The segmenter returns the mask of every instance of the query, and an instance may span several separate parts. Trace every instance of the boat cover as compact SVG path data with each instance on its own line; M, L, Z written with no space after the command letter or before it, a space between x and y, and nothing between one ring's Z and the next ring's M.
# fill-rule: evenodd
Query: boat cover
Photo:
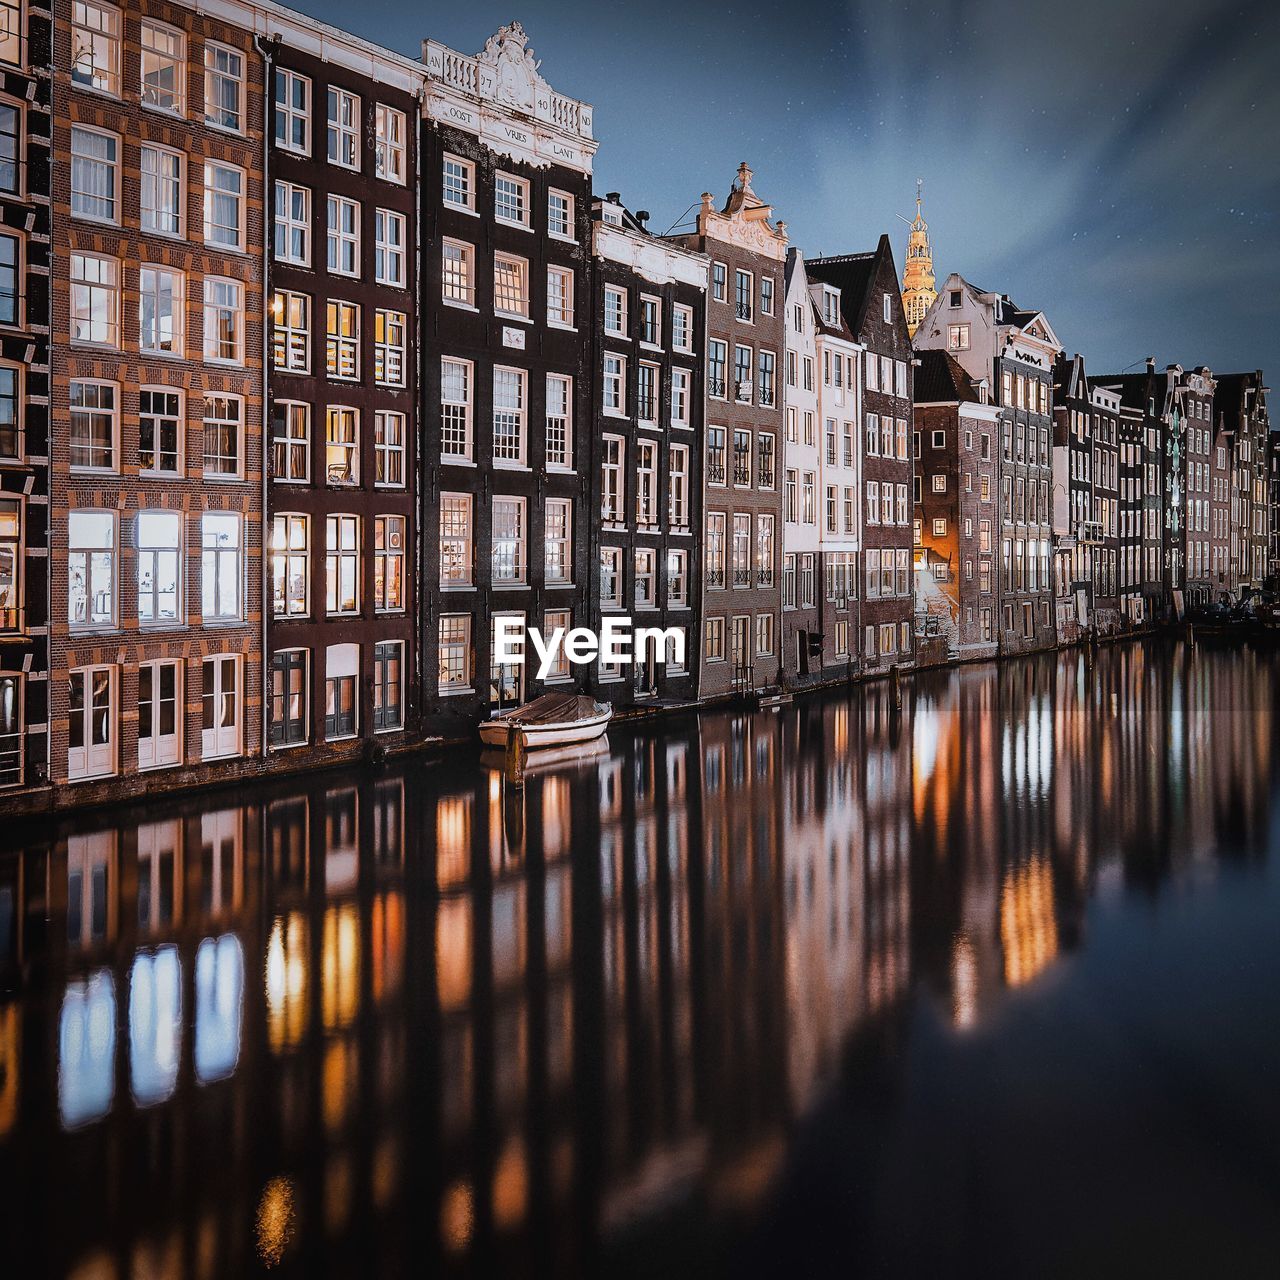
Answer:
M573 722L591 718L601 713L592 697L566 693L547 693L504 714L501 718L520 724L544 724Z

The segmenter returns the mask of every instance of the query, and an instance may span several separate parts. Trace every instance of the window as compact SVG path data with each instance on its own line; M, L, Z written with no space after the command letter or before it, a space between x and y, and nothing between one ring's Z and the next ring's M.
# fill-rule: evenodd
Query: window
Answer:
M739 319L750 322L753 315L753 277L751 273L738 268L735 272L735 292L736 314Z
M330 405L326 410L326 483L332 488L359 485L360 456L359 449L359 411L354 408Z
M740 402L750 403L752 396L752 351L750 347L739 345L735 347L735 397Z
M807 471L802 474L802 492L801 523L812 525L816 523L816 478L815 473Z
M545 534L544 543L545 581L547 585L566 585L572 581L572 501L567 499L547 499L545 514Z
M726 481L726 428L713 426L707 428L706 465L706 484L724 485Z
M204 659L202 663L202 759L209 759L238 756L241 751L241 712L240 659L238 655L222 654Z
M770 514L759 514L756 518L756 586L773 587L775 574L774 559L774 516Z
M732 542L731 550L732 558L733 582L735 587L751 586L751 517L746 514L735 513L733 517Z
M776 357L774 352L761 350L758 354L759 403L763 406L772 406L775 402Z
M139 344L142 353L180 355L183 351L184 283L180 273L143 265L139 270Z
M627 337L627 296L624 290L610 286L605 286L604 295L604 320L606 333L621 337Z
M207 361L242 364L244 356L244 294L242 284L233 280L208 277L205 282L204 319L204 356Z
M690 514L689 503L689 448L683 445L670 445L669 452L668 491L669 495L669 522L673 530L688 530Z
M206 395L203 425L203 474L207 477L220 477L239 478L241 470L241 434L243 407L239 396Z
M574 197L570 194L552 189L548 192L548 210L547 225L548 233L553 237L570 240L574 239Z
M673 306L671 339L673 351L688 354L692 352L693 316L693 309L680 303Z
M182 543L182 517L180 513L167 511L143 511L138 514L135 527L138 611L138 622L143 625L174 623L181 617L180 579L180 559Z
M142 473L179 476L181 467L182 417L181 393L167 389L142 387L139 392L139 463Z
M472 460L472 367L470 363L446 358L441 360L441 450L443 460Z
M327 260L329 272L358 278L360 272L360 207L357 202L340 196L328 195L327 200Z
M707 395L716 398L724 398L726 394L727 360L727 343L717 339L710 339L708 345L708 376Z
M272 299L272 353L273 367L279 371L306 373L310 368L310 296L291 292L276 292Z
M242 169L208 161L205 167L204 239L206 244L241 252L244 246L245 200L245 175Z
M751 432L747 430L735 430L733 435L734 453L733 484L738 487L749 487L751 483Z
M331 616L359 614L360 605L360 519L357 515L341 514L326 516L326 613Z
M516 465L525 465L526 390L527 374L524 370L495 367L493 389L493 445L495 462Z
M652 609L657 607L656 590L656 552L651 549L639 549L634 552L634 606L638 609Z
M70 334L72 342L95 343L110 347L118 347L120 343L120 264L112 257L101 257L87 253L72 253L70 264Z
M438 687L441 694L468 691L471 683L471 615L445 615L439 619L439 666Z
M71 215L113 223L118 222L120 139L115 135L73 126L71 133Z
M99 90L117 96L120 89L120 12L113 7L88 0L72 0L72 64L71 79L74 84Z
M885 323L890 323L892 318L891 303L891 295L885 292L882 296L882 318Z
M614 524L623 522L623 498L624 488L623 469L625 458L625 445L623 440L616 436L604 436L602 440L602 518L604 522Z
M407 181L406 155L406 115L401 111L380 103L375 106L375 170L378 177L402 185Z
M762 432L757 435L757 484L760 489L773 489L775 485L775 437L771 434Z
M404 611L404 567L406 542L404 517L387 515L374 517L374 608L376 613L396 613Z
M760 308L763 315L774 315L774 281L772 277L764 276L760 282Z
M404 387L406 383L407 325L405 313L397 311L378 309L375 315L374 375L376 384L394 387Z
M305 617L309 611L310 548L310 520L306 514L275 514L272 519L271 564L273 595L273 613L276 618Z
M145 105L180 115L184 109L185 87L185 38L181 32L144 19L140 27L141 60L140 65L140 100Z
M602 547L600 554L600 591L602 608L622 608L622 549L614 547Z
M653 346L661 345L661 299L643 294L640 301L640 341Z
M68 780L74 780L111 775L117 771L116 730L118 693L116 668L112 666L95 666L71 670L68 674Z
M25 133L24 110L13 102L0 102L0 192L16 195L21 194L22 158Z
M756 656L768 656L774 653L774 616L770 612L756 615Z
M205 122L213 126L238 133L242 132L244 112L244 61L241 52L206 41L204 53L205 77Z
M307 739L308 687L308 650L279 650L272 655L270 697L270 741L273 746L288 746L304 744Z
M671 608L683 608L688 606L688 551L681 549L669 549L667 553L667 605Z
M17 459L23 455L24 447L22 424L22 385L23 379L21 367L12 363L0 363L0 458Z
M77 508L68 514L68 624L74 628L114 626L116 617L115 577L116 519L113 512Z
M528 263L526 259L503 253L495 253L494 301L495 311L504 315L527 318L529 314L529 288Z
M932 476L932 492L937 493L945 493L947 489L947 478L945 473L937 473Z
M636 403L636 411L638 422L656 425L658 416L658 400L657 387L660 370L656 365L641 362L638 367L638 379Z
M707 514L705 556L706 585L710 588L723 588L726 584L726 514L721 512L711 512Z
M613 416L626 416L626 357L618 354L606 352L603 358L603 411Z
M327 156L330 163L345 168L358 171L360 167L359 133L360 105L359 97L347 91L331 86L327 90Z
M311 408L309 404L277 400L272 405L272 471L274 480L285 482L307 482L310 478L310 434Z
M360 374L359 347L360 343L360 313L357 304L338 301L328 301L326 309L326 368L329 377L336 380L353 381L359 380Z
M69 388L70 404L69 461L72 468L114 470L116 465L117 415L117 390L114 384L76 380L71 382Z
M639 528L651 528L657 525L657 444L650 440L642 440L636 444L636 521Z
M375 213L375 279L377 283L403 288L406 283L406 220L404 215L383 209L377 209Z
M564 267L549 266L547 272L547 320L549 324L572 328L574 323L574 274L572 270Z
M281 68L275 68L275 141L277 146L305 156L310 153L310 125L311 83L309 79L294 72Z
M725 660L725 621L723 617L706 618L704 630L704 659L709 662Z
M202 613L204 622L242 619L241 517L231 512L205 512L202 518Z
M401 412L378 410L374 414L375 436L375 486L386 488L403 488L405 484L405 416Z
M138 671L138 765L141 770L181 763L182 697L182 665L179 661L163 660L140 664Z
M402 675L403 659L403 643L395 641L383 641L375 644L373 659L373 730L378 732L403 728Z
M309 188L277 180L274 187L274 217L273 252L276 260L303 266L310 266L311 217L311 193Z
M500 496L493 498L492 567L492 579L495 586L525 583L526 570L526 501L522 498Z
M472 499L470 494L446 494L441 494L440 539L440 586L445 587L470 587L473 582L473 554Z
M474 307L475 284L474 273L474 250L472 244L446 239L442 248L442 297L446 304Z
M139 151L140 203L139 209L140 229L145 232L166 236L179 237L183 235L182 154L157 146L144 144Z
M690 370L673 367L671 373L671 393L670 422L674 426L686 427L690 425L690 414L692 375Z
M500 172L495 174L495 218L500 221L525 227L530 225L529 185L526 180Z
M443 158L443 200L445 204L469 211L474 211L475 189L475 172L474 163L446 153Z
M548 374L546 380L546 463L549 468L571 468L573 459L572 416L572 379L564 375Z

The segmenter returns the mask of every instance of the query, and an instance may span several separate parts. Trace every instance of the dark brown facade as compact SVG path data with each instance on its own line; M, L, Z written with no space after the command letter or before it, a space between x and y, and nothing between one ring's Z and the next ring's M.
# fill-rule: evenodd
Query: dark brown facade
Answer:
M541 78L521 27L503 27L473 59L431 43L426 46L428 81L420 149L423 234L422 323L424 422L422 667L424 723L429 733L468 734L477 719L551 689L583 688L586 668L562 662L540 682L531 648L528 665L494 663L494 638L498 622L543 630L581 626L586 619L590 537L589 482L593 445L580 428L591 419L590 157L592 108L556 94ZM501 102L494 95L498 80L506 86Z
M995 657L998 596L996 541L998 534L998 413L955 360L946 351L922 351L915 377L914 502L916 605L925 635L942 635L950 653L961 659Z
M591 685L598 698L623 705L657 697L688 700L697 696L700 612L703 598L701 548L705 393L703 367L708 266L706 258L654 236L612 196L595 202L593 218L593 308L589 322L595 344L592 399L594 460L590 520L589 626L599 632L605 618L629 619L634 628L661 629L668 636L627 667L593 667Z
M262 64L247 30L169 3L72 6L55 4L52 369L51 775L64 803L81 803L242 776L259 768L262 755L261 606L263 119Z
M711 261L707 314L707 348L704 549L704 590L700 693L705 698L775 684L782 670L780 615L783 523L781 464L783 429L781 366L786 347L782 310L786 240L785 223L771 224L771 209L751 189L752 170L743 163L723 210L717 212L712 195L704 192L696 232L676 237L688 248L707 254Z
M0 804L25 806L48 801L49 601L49 328L50 280L51 83L47 73L51 50L52 25L49 10L28 5L5 10L12 23L0 38L0 128L14 148L0 168Z
M271 206L268 539L268 660L266 669L270 750L281 768L337 760L402 746L419 720L417 595L419 400L418 396L417 139L421 68L391 55L372 71L368 59L340 49L322 60L292 46L287 31L271 50Z

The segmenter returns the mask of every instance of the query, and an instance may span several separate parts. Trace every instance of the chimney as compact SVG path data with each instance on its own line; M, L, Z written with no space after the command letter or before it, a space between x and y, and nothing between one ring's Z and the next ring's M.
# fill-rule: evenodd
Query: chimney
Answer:
M650 212L646 210L639 210L635 212L634 217L643 230L647 230L647 226L650 216Z
M615 204L620 203L620 193L615 191L606 193L606 199L610 202Z
M1148 356L1146 359L1146 366L1149 373L1155 373L1155 360L1154 356Z

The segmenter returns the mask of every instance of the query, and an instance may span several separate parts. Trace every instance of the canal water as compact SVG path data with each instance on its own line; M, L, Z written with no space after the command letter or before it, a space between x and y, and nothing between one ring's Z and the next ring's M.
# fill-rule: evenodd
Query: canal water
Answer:
M613 732L600 754L534 765L521 794L474 752L358 776L342 772L82 817L0 853L0 1190L5 1274L100 1280L304 1276L1276 1276L1280 1245L1280 803L1276 653L1146 642L919 676L896 714L883 684L830 692L770 713L725 710Z

